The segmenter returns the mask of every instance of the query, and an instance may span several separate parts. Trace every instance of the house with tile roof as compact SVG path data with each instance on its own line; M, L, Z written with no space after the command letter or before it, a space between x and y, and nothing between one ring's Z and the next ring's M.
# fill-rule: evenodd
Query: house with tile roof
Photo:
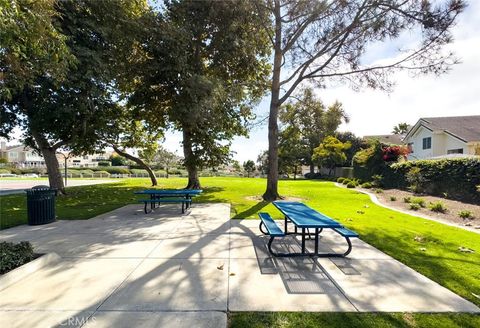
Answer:
M475 116L439 117L424 118L420 118L418 122L410 128L402 142L409 146L411 152L408 157L409 160L434 158L468 156L480 156L480 115Z

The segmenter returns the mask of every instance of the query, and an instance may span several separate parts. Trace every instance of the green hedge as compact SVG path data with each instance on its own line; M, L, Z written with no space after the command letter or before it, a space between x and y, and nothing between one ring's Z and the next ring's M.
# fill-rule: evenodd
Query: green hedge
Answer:
M442 196L447 198L480 203L480 192L477 191L476 186L480 184L480 160L472 158L459 158L457 159L423 160L409 161L402 163L397 163L390 166L383 173L383 184L388 188L397 188L404 189L408 188L410 184L407 180L406 176L409 171L414 168L418 168L423 181L420 186L422 191L427 194Z
M0 242L0 274L3 274L12 270L20 266L33 260L35 256L32 245L28 242L24 241L17 244L12 243L8 242Z

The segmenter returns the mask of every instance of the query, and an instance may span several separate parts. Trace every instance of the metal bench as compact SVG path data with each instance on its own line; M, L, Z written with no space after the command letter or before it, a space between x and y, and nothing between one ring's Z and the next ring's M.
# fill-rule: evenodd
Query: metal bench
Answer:
M358 238L359 236L357 233L344 227L340 227L342 228L333 228L333 230L342 236L346 239L348 245L348 249L343 255L343 257L347 256L351 251L352 249L352 245L350 239L351 238Z
M148 214L147 208L148 208L147 204L164 203L181 203L182 205L182 214L186 213L185 212L186 206L188 209L188 204L191 204L192 200L193 199L181 198L162 198L161 200L159 199L143 199L138 201L144 203L144 210L145 214ZM154 208L151 208L150 212L152 212Z
M276 237L283 237L286 235L283 230L282 230L268 213L258 213L261 221L259 227L260 231L265 234L270 236L270 239L268 243L268 249L271 254L277 257L281 257L292 256L292 254L278 253L273 251L271 246L273 242ZM263 226L266 230L261 227Z

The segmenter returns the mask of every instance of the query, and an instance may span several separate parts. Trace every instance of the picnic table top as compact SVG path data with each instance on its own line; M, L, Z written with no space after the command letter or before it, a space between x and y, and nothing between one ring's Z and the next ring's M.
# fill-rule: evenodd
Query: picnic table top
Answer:
M143 194L164 195L195 195L199 194L203 192L203 190L197 189L180 189L182 190L174 189L146 189L148 190L144 190L135 192L135 194Z
M273 205L278 209L294 223L297 227L302 228L339 228L343 226L340 223L317 211L300 202L280 201L274 201Z

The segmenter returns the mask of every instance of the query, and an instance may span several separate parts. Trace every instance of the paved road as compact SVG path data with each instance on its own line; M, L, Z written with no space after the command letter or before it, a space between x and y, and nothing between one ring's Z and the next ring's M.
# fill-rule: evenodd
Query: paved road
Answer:
M31 188L37 185L49 185L48 179L37 178L39 179L26 179L10 180L12 179L4 180L0 180L0 195L5 195L23 193L25 189ZM87 179L83 180L79 179L73 179L67 181L69 187L75 186L92 185L105 183L109 183L119 181L115 179Z

